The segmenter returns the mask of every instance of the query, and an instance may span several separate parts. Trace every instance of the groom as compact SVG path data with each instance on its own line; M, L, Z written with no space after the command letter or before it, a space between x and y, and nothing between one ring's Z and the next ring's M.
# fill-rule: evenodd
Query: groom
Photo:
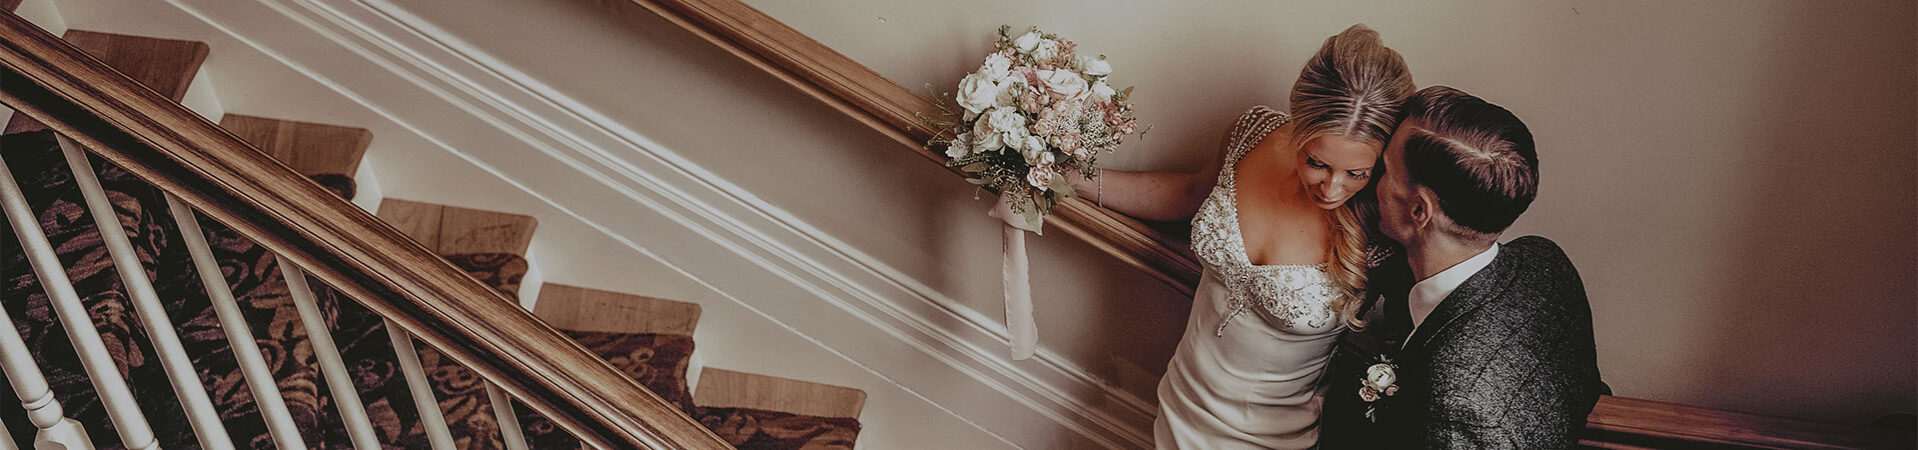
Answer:
M1381 232L1404 245L1404 252L1371 272L1373 307L1366 328L1343 335L1327 380L1320 442L1323 448L1567 448L1572 446L1600 392L1589 306L1579 276L1565 254L1548 239L1529 235L1500 244L1497 238L1528 208L1538 189L1538 160L1527 127L1505 109L1449 87L1428 87L1404 103L1405 116L1384 153L1384 175L1378 187Z

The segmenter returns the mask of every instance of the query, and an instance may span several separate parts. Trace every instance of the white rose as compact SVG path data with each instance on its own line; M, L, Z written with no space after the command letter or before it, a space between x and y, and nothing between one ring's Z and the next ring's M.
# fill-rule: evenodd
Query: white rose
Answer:
M1022 139L1029 134L1026 129L1026 117L1014 107L995 107L988 112L984 121L989 123L992 130L1005 138L1014 139ZM1017 147L1024 143L1018 143L1008 142L1007 145Z
M1025 157L1028 164L1039 165L1049 165L1052 163L1044 157L1050 155L1044 142L1036 136L1028 135L1022 139L1022 156Z
M1377 364L1370 366L1367 370L1366 383L1367 387L1382 391L1392 386L1396 380L1396 376L1390 365L1385 364Z
M1096 77L1103 76L1110 74L1112 69L1108 62L1102 59L1093 59L1086 62L1082 65L1083 72L1087 75Z
M1054 40L1047 39L1040 42L1032 52L1035 59L1042 60L1047 60L1052 59L1058 56L1061 49L1060 44Z
M1069 70L1042 70L1037 73L1050 92L1057 94L1069 99L1082 97L1086 92L1088 85L1084 78L1078 74Z
M1028 53L1033 51L1043 39L1037 31L1030 31L1013 40L1014 47L1023 53Z
M1010 74L1010 69L1012 64L1011 60L1002 54L996 52L988 56L979 70L979 73L988 77L996 83L1003 82Z
M1101 80L1092 84L1090 89L1091 99L1099 103L1109 102L1116 93L1105 81Z
M954 159L966 157L971 154L972 138L971 133L960 133L949 143L946 155Z
M972 145L971 150L975 152L988 152L997 151L1005 145L1000 134L992 127L991 121L983 118L974 122L974 128L972 131Z
M956 101L970 113L977 114L988 108L995 106L1003 87L989 78L975 73L967 75L960 83Z
M1044 150L1044 144L1039 144L1040 150L1038 150L1036 161L1032 161L1031 163L1038 166L1050 167L1057 162L1057 156L1053 152Z

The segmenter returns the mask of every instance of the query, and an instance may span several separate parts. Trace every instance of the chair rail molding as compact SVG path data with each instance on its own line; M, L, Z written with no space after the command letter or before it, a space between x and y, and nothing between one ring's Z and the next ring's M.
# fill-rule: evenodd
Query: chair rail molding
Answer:
M973 310L704 169L659 144L385 0L257 0L248 2L170 0L166 3L234 37L346 97L435 142L443 149L520 187L528 193L877 376L1015 447L1058 446L1061 428L1076 447L1148 448L1154 411L1150 403L1094 377L1090 372L1043 348L1032 360L1013 362L1003 352L1008 333L999 321ZM498 142L524 143L524 148L502 150ZM553 173L577 173L578 178L556 180Z

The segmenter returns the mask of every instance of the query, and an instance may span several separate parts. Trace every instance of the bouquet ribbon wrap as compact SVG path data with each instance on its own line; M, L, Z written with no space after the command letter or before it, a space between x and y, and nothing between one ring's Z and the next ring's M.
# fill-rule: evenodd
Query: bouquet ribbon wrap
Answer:
M987 215L1001 220L1003 264L1002 269L1003 286L1005 298L1006 321L1013 360L1028 360L1035 353L1037 340L1035 323L1033 317L1028 260L1024 243L1025 231L1040 232L1021 215L1012 211L1010 195L1001 195L997 203Z

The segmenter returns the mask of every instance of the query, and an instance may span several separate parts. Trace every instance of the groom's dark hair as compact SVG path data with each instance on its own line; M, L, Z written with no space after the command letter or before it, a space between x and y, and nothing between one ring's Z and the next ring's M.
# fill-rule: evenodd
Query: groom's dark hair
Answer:
M1411 126L1404 146L1405 169L1410 180L1433 191L1442 214L1464 229L1456 231L1465 238L1476 240L1494 239L1517 219L1535 198L1538 185L1538 162L1532 134L1516 116L1506 109L1450 87L1434 86L1417 91L1401 107L1408 117L1399 127Z

